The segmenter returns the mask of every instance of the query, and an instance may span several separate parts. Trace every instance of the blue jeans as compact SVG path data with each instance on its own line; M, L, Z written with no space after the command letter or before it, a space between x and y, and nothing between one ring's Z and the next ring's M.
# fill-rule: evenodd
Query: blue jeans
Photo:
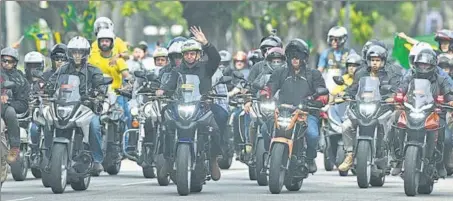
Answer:
M96 114L92 119L90 123L89 134L89 138L90 150L91 150L94 162L98 163L102 163L104 157L102 149L102 137L101 130L100 117Z
M234 117L233 120L233 127L234 135L240 135L240 131L239 129L240 125L239 118L240 113L244 110L238 107L233 110ZM250 143L249 134L249 128L251 119L249 114L247 113L245 113L243 118L244 120L243 125L240 126L244 129L242 131L244 135L245 139L245 143Z
M312 115L308 115L307 120L307 126L308 124L307 131L306 139L307 141L307 151L306 151L308 160L309 159L315 159L317 156L317 149L319 138L319 118Z
M130 111L127 98L123 96L118 96L117 101L117 102L122 108L123 109L126 120L125 119L127 128L131 128L132 117Z
M220 152L221 151L219 146L216 146L216 143L218 143L218 145L221 145L221 143L226 143L225 139L222 138L226 137L226 134L225 133L227 130L228 112L223 108L220 105L214 104L211 105L211 110L213 114L215 120L219 128L220 139L215 140L213 138L214 146L211 146L215 148L213 151L214 153L212 154L219 154Z

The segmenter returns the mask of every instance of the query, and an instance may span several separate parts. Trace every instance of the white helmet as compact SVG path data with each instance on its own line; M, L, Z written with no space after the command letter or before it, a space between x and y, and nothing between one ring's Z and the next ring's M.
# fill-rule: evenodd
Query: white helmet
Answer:
M114 30L114 26L113 21L106 17L99 17L94 23L94 32L96 36L100 30L103 29L109 29L113 31Z
M345 27L339 26L333 26L329 31L327 35L327 42L329 45L331 44L330 39L331 37L340 38L342 39L339 41L339 45L342 46L346 41L348 37L348 33Z
M187 39L189 40L185 41L181 48L181 52L183 53L189 51L202 51L202 47L201 44L193 39Z
M102 29L98 32L97 37L98 47L103 51L108 51L112 49L113 49L114 45L115 37L115 33L114 35L113 30L107 29ZM110 39L111 41L111 45L107 47L101 47L100 40L101 39Z
M160 57L168 57L169 52L168 51L166 48L160 47L156 49L153 53L153 58Z
M184 43L183 41L179 41L175 42L172 44L171 45L169 48L168 53L171 54L180 54L182 53L181 49Z
M31 51L33 52L30 52L26 54L24 59L24 63L42 63L42 65L43 67L45 63L45 59L44 56L40 53L35 51Z
M412 69L413 67L413 63L416 56L421 50L426 49L433 49L430 44L429 44L425 42L420 42L416 44L411 48L411 49L409 53L409 64Z
M79 52L83 54L82 60L85 60L81 62L85 62L88 57L90 53L90 45L87 39L81 36L76 36L69 41L67 46L68 52L68 57L71 62L74 62L74 58L73 55L75 52Z

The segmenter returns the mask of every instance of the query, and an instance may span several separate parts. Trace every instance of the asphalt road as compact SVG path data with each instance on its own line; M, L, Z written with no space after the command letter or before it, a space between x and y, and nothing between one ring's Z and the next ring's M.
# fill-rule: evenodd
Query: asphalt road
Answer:
M322 155L318 155L318 172L306 179L301 190L297 192L289 192L283 187L282 193L278 195L270 194L267 186L258 186L256 182L249 180L246 166L235 160L231 169L222 171L222 177L220 181L208 181L201 193L193 193L188 196L178 196L174 183L164 187L159 186L156 179L146 179L142 176L141 169L131 161L124 161L121 172L116 176L109 176L104 172L100 177L92 178L88 191L76 192L68 185L65 193L57 195L52 193L51 189L43 187L39 179L34 179L30 173L28 180L21 182L16 182L9 178L4 185L1 194L1 201L18 201L22 200L33 201L47 201L51 200L72 201L123 201L127 200L142 201L160 200L171 201L210 201L219 200L276 201L289 200L293 201L308 200L323 200L327 201L342 200L390 200L394 201L405 200L428 200L432 201L439 200L453 200L453 177L442 180L435 184L433 193L429 195L417 195L417 197L405 197L403 186L403 180L399 177L388 176L384 186L365 189L358 189L355 176L340 177L337 172L326 172L322 166Z

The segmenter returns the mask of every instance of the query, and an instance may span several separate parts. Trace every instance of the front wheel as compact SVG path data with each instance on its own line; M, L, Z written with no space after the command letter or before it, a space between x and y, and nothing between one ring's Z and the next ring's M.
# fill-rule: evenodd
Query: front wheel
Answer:
M111 165L106 168L105 169L106 172L110 175L117 175L119 172L121 168L121 161L117 161L119 162L115 162L115 164Z
M91 179L91 175L87 175L89 176L78 178L76 182L72 182L71 185L72 188L76 191L81 191L86 190L89 186Z
M269 174L269 189L272 194L279 194L281 191L284 183L286 171L287 170L283 167L287 165L285 164L284 163L284 158L287 157L286 148L285 144L277 143L272 146L272 148L270 157Z
M170 184L169 170L169 166L170 166L167 161L164 157L163 154L159 154L156 158L156 165L157 179L160 186L168 186L169 182Z
M60 194L64 192L67 184L67 174L68 156L68 152L67 148L65 144L55 144L52 148L52 152L50 164L50 184L52 191L56 194Z
M190 189L192 162L191 148L189 144L179 144L177 150L175 164L176 162L176 182L178 194L182 196L188 195L190 193Z
M233 158L233 156L227 156L229 157L224 158L226 157L220 157L222 158L218 159L218 164L220 168L220 169L224 169L225 170L230 168L232 164Z
M359 187L362 188L368 188L370 182L371 176L371 150L370 143L367 141L359 141L357 148L357 152L356 156L357 164L355 169L357 174L357 182Z
M256 165L255 170L257 178L257 182L259 186L264 186L268 185L268 179L266 174L261 174L261 172L264 168L265 159L264 161L265 153L264 140L262 139L258 139L257 145L256 148Z
M326 141L325 147L323 153L323 159L324 169L327 171L332 171L334 167L333 160L330 160L333 156L330 140L328 138Z
M420 173L419 171L421 166L421 162L419 159L419 148L414 146L409 146L406 151L405 155L404 164L404 190L406 195L409 196L415 196L419 187Z
M27 150L25 147L27 146L22 144L21 147L20 154L18 160L12 164L11 165L11 173L15 181L23 181L26 179L28 171L29 166L29 162L28 157L26 157Z

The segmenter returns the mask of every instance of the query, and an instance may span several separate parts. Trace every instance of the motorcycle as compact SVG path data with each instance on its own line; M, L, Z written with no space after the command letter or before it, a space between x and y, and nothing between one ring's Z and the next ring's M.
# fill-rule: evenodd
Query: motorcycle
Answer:
M269 181L269 191L273 194L279 194L281 191L284 184L288 191L298 191L302 186L304 179L308 177L308 168L305 159L305 154L307 145L305 139L305 135L307 131L307 127L306 120L310 110L314 110L319 111L321 108L311 107L307 104L301 104L297 106L282 104L275 111L274 124L275 128L273 134L270 144L270 150L269 155L266 161L266 173L268 169ZM329 94L327 88L318 88L313 98L315 99L320 96Z
M354 167L357 177L357 183L360 188L368 188L369 184L373 186L383 186L385 182L385 177L387 173L389 150L385 137L389 133L391 123L389 122L392 114L391 108L392 104L389 104L382 100L381 93L389 93L391 86L385 85L380 86L379 78L369 77L362 77L359 82L359 88L355 100L351 100L350 108L347 112L349 118L353 123L353 125L358 125L355 147L355 160Z
M175 175L174 177L177 189L179 195L187 195L191 192L200 192L206 181L211 179L210 174L211 169L210 164L211 135L215 135L215 132L219 132L212 113L210 110L210 105L215 98L224 98L228 95L201 95L199 88L200 81L197 75L181 75L175 95L174 104L169 107L164 113L166 121L164 126L175 128L175 133L167 133L164 137L164 153L168 158L170 166L173 166ZM232 77L223 76L217 84L224 83L231 81Z
M17 118L19 123L20 139L20 154L17 161L14 163L10 164L11 168L11 172L12 176L15 181L23 181L26 179L30 165L30 146L29 148L30 142L29 144L30 140L29 132L31 124L31 116L29 110L25 112L20 114L17 114ZM34 170L36 169L31 169Z
M154 169L156 168L158 173L161 171L160 166L157 166L156 161L156 156L162 152L161 131L162 120L161 113L161 109L166 104L162 102L159 97L155 96L155 90L157 89L154 84L158 82L156 74L148 74L143 71L135 71L134 74L136 77L144 80L143 85L134 90L135 98L130 101L131 112L133 120L132 121L132 129L128 129L123 136L123 141L129 138L129 146L123 148L124 154L128 159L137 162L138 165L142 167L142 171L145 178L155 178L156 174ZM149 119L150 117L155 139L151 142L145 142L145 124L147 119ZM161 175L158 174L158 182L161 186L165 186L169 184L169 177L166 172ZM134 148L128 151L125 151L132 147L132 144Z
M404 109L401 114L397 122L397 126L405 136L404 149L403 175L404 183L404 191L407 196L414 196L418 193L423 194L430 194L433 190L433 186L439 177L436 166L437 163L443 163L443 149L437 146L439 135L438 133L442 128L439 122L440 118L441 108L453 109L452 107L445 105L443 96L437 96L435 100L431 90L431 84L429 80L421 79L415 79L410 83L410 87L405 97L401 92L396 94L395 101L404 105Z
M333 103L329 104L323 109L327 114L327 121L324 122L321 129L324 134L325 146L323 151L324 155L324 166L326 171L332 171L334 166L338 167L342 163L345 158L344 144L342 138L342 124L345 119L345 115L347 107L347 102L340 98L335 98ZM348 171L339 171L339 176L348 176Z
M44 169L50 174L50 185L53 193L60 194L64 192L68 181L74 190L79 191L86 190L89 186L91 178L91 173L93 165L92 153L89 150L89 127L91 119L95 116L93 111L82 103L91 104L97 100L88 96L82 99L79 92L80 80L78 76L62 74L58 78L57 89L55 94L55 98L50 99L51 105L44 109L44 118L46 122L52 126L53 140L49 162ZM112 82L112 78L104 78L102 85L107 85ZM98 86L92 86L95 88Z
M108 92L106 102L105 100L103 104L103 110L100 117L103 133L103 142L102 149L105 156L103 162L104 171L111 175L117 175L121 168L121 162L123 158L122 153L123 142L122 135L124 132L126 125L125 117L123 109L117 102L118 95L114 92ZM99 176L100 172L93 172L92 176Z

